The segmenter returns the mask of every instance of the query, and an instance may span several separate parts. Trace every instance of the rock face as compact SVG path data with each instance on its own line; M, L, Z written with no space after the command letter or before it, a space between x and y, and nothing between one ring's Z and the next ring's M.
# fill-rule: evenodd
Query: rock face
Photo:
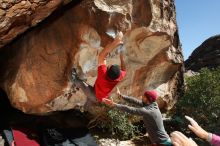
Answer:
M0 48L9 42L13 39L18 35L22 33L29 28L29 27L34 26L45 18L53 12L59 5L64 4L65 4L65 0L0 0Z
M210 68L214 68L220 66L220 35L216 35L216 36L211 37L205 41L197 48L196 48L190 56L185 62L185 66L186 70L198 71L199 70L202 68L206 67Z
M105 33L110 30L119 31L123 31L125 38L125 59L127 71L126 77L118 86L124 94L140 97L145 89L157 89L162 97L158 101L159 105L166 109L172 107L179 95L183 82L183 75L182 70L183 60L180 46L176 21L175 9L173 0L167 0L162 3L158 0L94 0L75 2L70 2L61 8L57 10L50 16L36 27L33 28L19 37L9 44L0 49L0 86L7 94L12 105L26 113L35 114L41 114L53 111L64 110L70 109L85 103L86 98L81 90L76 90L70 80L70 75L71 67L75 66L80 74L86 76L88 84L93 85L97 74L97 54L113 39ZM108 63L119 63L119 56L116 49L107 57ZM116 96L113 91L111 96ZM8 30L14 29L11 26Z

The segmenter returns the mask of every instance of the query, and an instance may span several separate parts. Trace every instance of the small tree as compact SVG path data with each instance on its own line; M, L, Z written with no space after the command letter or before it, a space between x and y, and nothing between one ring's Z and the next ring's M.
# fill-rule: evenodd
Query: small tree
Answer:
M184 95L177 103L176 108L176 112L175 117L176 117L181 121L183 122L183 117L184 115L188 115L192 117L204 128L211 131L216 128L218 123L220 119L219 117L220 115L220 67L214 70L202 69L199 74L191 77L186 77L186 87L187 87L186 91Z

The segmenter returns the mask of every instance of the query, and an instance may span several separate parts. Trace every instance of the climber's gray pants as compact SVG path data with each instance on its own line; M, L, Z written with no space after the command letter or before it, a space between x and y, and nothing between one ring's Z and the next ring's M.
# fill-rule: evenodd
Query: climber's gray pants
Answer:
M82 90L87 97L87 103L86 101L85 106L90 106L92 104L96 103L97 101L96 95L95 94L94 87L93 87L90 85L81 80L75 80L75 82L74 82L76 86Z

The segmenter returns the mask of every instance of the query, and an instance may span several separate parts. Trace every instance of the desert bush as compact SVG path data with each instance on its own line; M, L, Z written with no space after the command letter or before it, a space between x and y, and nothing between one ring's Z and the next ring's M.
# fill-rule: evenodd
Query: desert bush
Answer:
M120 111L116 109L110 109L110 107L108 111L107 109L107 119L105 121L101 121L98 127L105 131L109 133L114 137L116 137L120 139L125 140L129 139L133 137L138 133L138 129L137 126L133 125L129 119L129 114Z
M184 115L188 115L192 117L205 129L209 131L213 131L220 125L218 125L220 120L219 115L220 117L220 66L219 68L210 70L208 69L202 69L199 73L199 74L191 77L187 77L185 78L186 84L186 90L184 95L179 100L176 105L175 113L173 117L178 120L181 124L185 124ZM183 126L184 127L187 129L187 127Z
M138 131L143 129L142 125L141 124L137 124L137 121L141 121L139 120L135 116L111 107L104 104L101 104L97 106L93 106L93 113L87 113L87 117L89 120L89 122L87 126L94 135L99 138L114 138L122 140L127 140L135 137L140 135L142 134Z

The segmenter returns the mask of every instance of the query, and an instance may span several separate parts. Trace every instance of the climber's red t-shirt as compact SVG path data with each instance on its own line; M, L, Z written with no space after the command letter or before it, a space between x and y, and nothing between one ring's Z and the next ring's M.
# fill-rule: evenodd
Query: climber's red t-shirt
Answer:
M98 101L102 101L103 98L108 98L109 96L109 94L119 81L121 81L125 76L126 72L122 70L121 69L121 73L120 75L117 79L113 80L112 80L107 77L107 66L105 65L100 65L98 68L98 73L96 81L94 87L95 87L95 91L96 97L98 100Z

